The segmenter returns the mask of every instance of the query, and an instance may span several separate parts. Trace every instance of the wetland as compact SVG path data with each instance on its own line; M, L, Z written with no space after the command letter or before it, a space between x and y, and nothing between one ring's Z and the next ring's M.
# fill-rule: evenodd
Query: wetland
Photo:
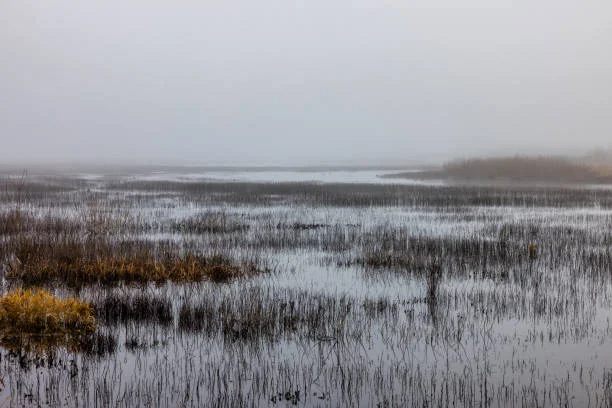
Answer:
M0 182L0 261L2 276L0 307L0 406L356 407L429 407L612 406L612 190L610 186L459 185L436 181L382 179L374 168L363 172L328 169L315 172L266 170L197 172L188 169L180 172L5 174ZM71 316L75 306L85 321L56 325L61 319L50 311L29 321L9 314L19 303L47 311L58 305L60 316Z

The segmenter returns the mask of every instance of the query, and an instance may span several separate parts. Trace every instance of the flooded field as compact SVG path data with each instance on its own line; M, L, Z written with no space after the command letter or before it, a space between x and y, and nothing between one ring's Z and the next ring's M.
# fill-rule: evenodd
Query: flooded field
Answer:
M0 194L0 262L2 266L2 295L19 288L45 288L60 299L75 297L93 306L96 331L79 336L0 332L0 406L325 407L509 407L612 407L612 189L601 187L468 187L379 179L379 172L259 173L237 172L186 173L4 177Z

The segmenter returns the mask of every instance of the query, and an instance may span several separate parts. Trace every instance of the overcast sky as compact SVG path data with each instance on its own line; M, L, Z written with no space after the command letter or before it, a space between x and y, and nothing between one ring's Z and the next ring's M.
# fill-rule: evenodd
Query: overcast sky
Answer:
M102 0L98 1L50 0L0 0L0 161L77 161L226 164L306 164L342 162L433 161L471 154L586 150L596 146L612 146L612 2L608 0L309 0L303 1L281 0Z

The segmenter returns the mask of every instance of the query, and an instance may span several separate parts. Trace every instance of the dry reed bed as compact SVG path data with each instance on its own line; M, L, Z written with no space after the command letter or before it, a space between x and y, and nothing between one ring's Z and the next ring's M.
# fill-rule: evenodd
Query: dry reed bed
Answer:
M143 255L135 255L128 258L115 257L109 258L100 258L93 260L83 260L79 258L69 259L36 259L26 258L21 266L8 274L8 278L22 282L26 285L39 285L51 283L63 283L70 286L98 283L110 285L120 283L136 283L145 284L151 282L160 283L171 281L178 283L183 282L196 282L206 279L216 282L225 282L250 275L254 275L259 271L253 266L234 266L225 259L218 257L207 258L202 256L190 255L183 257L168 257L159 261Z
M133 283L162 282L168 281L181 282L208 280L216 282L226 282L231 280L255 275L262 272L252 263L237 265L228 257L218 254L207 255L190 252L180 253L181 247L174 242L156 242L129 239L121 240L106 236L94 237L75 234L22 234L6 238L0 255L8 261L7 279L18 281L29 286L53 283L74 286L93 283L114 284L121 282Z

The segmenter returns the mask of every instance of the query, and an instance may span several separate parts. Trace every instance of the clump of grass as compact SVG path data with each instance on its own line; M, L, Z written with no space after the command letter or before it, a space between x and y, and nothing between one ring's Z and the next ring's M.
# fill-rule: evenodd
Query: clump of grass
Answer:
M171 300L158 296L141 294L134 297L130 296L122 296L118 294L111 294L98 303L94 302L94 306L97 318L102 322L112 324L130 321L146 321L156 323L163 325L170 325L173 321L173 314Z
M60 299L52 295L48 291L41 289L30 289L26 290L18 289L6 294L0 298L0 332L5 335L75 335L90 334L95 330L96 324L93 308L87 303L75 298Z
M197 234L202 234L206 233L213 234L243 232L249 229L249 225L240 223L233 219L224 212L212 211L207 211L182 220L173 221L171 227L173 231Z
M220 326L219 311L216 303L211 297L205 296L199 300L198 304L193 306L185 304L182 305L179 311L178 326L181 331L203 331L209 333L213 333L217 332Z
M0 214L0 234L4 235L9 234L14 234L20 232L25 218L21 211L17 210L13 210L8 212Z
M392 252L381 250L367 251L362 259L357 259L356 263L360 264L360 263L367 267L375 269L379 269L383 268L388 269L393 269L398 268L403 270L407 270L411 272L418 272L424 269L425 264L428 257L420 254L412 254L405 252Z
M168 255L158 260L154 255L145 251L139 254L114 256L109 254L93 258L82 256L76 250L74 254L49 252L49 256L35 256L23 258L21 267L10 271L7 278L18 280L27 285L38 285L55 282L76 286L95 283L110 285L121 282L130 283L146 283L151 282L162 283L167 281L180 282L195 282L207 279L219 283L226 282L238 278L253 275L260 272L253 264L237 266L229 259L220 255L207 256L192 254L188 254L184 256Z

